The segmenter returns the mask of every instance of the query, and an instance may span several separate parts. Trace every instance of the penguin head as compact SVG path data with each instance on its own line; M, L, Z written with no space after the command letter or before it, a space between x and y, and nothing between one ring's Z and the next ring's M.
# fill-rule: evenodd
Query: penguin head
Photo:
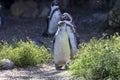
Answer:
M52 6L58 5L59 1L57 0L52 0Z
M72 16L68 13L63 13L62 17L61 15L61 20L64 21L64 20L67 21L72 22Z
M51 7L51 11L50 9L51 12L57 8L59 8L58 1L59 0L52 0Z

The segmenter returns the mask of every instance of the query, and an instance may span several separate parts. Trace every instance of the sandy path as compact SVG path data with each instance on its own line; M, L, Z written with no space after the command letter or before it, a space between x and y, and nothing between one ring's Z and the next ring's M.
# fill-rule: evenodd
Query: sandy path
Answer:
M4 70L0 71L0 80L74 80L72 76L71 75L66 72L68 71L58 71L54 69L56 68L52 65L44 65L46 64L42 65L41 67L35 67L21 68L15 68L11 70Z

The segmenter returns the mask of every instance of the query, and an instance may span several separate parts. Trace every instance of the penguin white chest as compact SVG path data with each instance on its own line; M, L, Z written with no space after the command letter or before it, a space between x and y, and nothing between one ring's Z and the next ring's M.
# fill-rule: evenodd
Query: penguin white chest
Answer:
M54 34L57 30L58 29L57 25L60 20L61 15L60 11L58 11L54 12L54 14L52 16L50 21L49 22L49 26L48 31L50 34Z
M64 62L69 62L70 60L70 46L67 32L63 32L65 31L58 33L58 35L56 37L54 47L54 61L55 63Z

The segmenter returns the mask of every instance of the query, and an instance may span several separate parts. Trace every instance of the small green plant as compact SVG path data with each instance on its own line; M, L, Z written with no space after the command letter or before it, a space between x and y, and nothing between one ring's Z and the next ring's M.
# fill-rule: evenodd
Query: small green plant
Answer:
M33 41L30 40L26 42L22 41L17 42L13 45L9 45L9 44L1 46L2 46L0 53L0 59L6 58L9 59L14 62L16 66L21 67L34 66L38 64L47 63L50 61L50 55L45 47L43 46L40 47L36 45Z
M8 58L9 57L8 52L9 51L12 49L12 46L10 45L5 41L1 41L0 46L0 60L4 58Z
M76 77L81 78L79 77L84 77L85 79L86 80L120 80L120 36L116 35L112 36L111 36L109 40L109 38L105 39L101 38L100 40L96 40L95 38L91 39L89 43L84 43L80 45L81 49L79 49L78 53L75 57L75 60L70 63L70 69L69 71L73 73Z

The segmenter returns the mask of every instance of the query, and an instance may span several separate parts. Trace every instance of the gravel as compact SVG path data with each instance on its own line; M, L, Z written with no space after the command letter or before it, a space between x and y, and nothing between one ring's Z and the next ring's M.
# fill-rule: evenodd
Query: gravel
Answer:
M34 67L20 68L15 68L11 70L1 70L0 73L0 80L75 80L71 74L69 74L65 71L56 71L54 65L43 64L41 67Z

